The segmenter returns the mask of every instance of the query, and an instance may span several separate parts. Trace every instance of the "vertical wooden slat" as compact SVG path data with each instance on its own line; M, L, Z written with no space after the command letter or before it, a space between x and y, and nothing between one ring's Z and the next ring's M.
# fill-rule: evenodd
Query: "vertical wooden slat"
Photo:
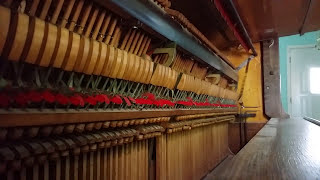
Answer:
M93 180L94 174L94 152L90 152L89 155L89 180Z
M78 178L79 169L78 171L79 165L79 157L80 156L76 155L74 156L74 160L73 164L74 162L73 167L74 167L73 172L73 178L74 176L73 180L77 180Z
M56 180L60 180L61 178L61 160L59 159L57 160L56 161Z
M129 179L128 172L129 162L129 158L128 160L129 156L129 144L125 144L124 147L124 177L123 175L124 179Z
M85 180L87 177L87 153L83 153L82 156L82 179Z
M149 147L148 140L144 140L146 141L145 144L145 169L144 167L145 171L145 180L149 180L148 179L149 172L148 174L149 170Z
M65 173L65 180L69 180L70 178L70 156L67 156L65 162L66 163L65 166L65 171L64 169Z
M14 180L14 174L15 174L13 170L10 170L7 174L7 180Z
M113 176L112 167L113 169L113 160L112 162L113 158L113 147L109 148L109 153L107 154L108 164L108 169L107 178L108 180L112 180Z
M136 160L137 164L136 162L137 168L137 179L140 179L141 177L141 168L142 170L141 163L141 141L138 141L137 144L137 162Z
M118 146L113 147L114 151L113 152L112 165L113 163L112 175L112 179L114 180L118 180L118 170L117 172L118 168L117 170L118 166Z
M132 171L132 180L137 180L137 174L138 176L137 170L138 172L137 165L137 160L138 162L137 156L138 153L137 150L138 145L137 147L137 142L134 142L133 152L133 156Z
M23 168L22 169L20 173L20 180L26 180L26 168L25 167Z
M44 176L43 175L44 179L45 180L49 180L49 162L47 161L45 161L43 167L43 172L44 170L43 174Z
M161 180L162 176L162 174L163 168L162 170L163 164L162 165L163 156L162 158L163 153L162 152L164 148L163 147L163 136L161 136L156 138L156 180Z
M107 148L106 148L104 149L103 150L103 158L101 158L100 168L100 172L101 174L100 179L103 180L107 179Z
M93 180L94 172L94 152L90 152L89 155L89 180Z
M119 165L118 163L119 178L120 180L124 179L125 168L124 163L124 149L125 145L123 145L119 147Z
M33 180L38 180L39 178L39 166L40 165L36 164L33 166Z
M169 180L171 179L171 157L172 153L171 152L171 148L172 134L168 134L167 137L167 164L166 162L167 166L166 164L167 171L166 169L167 174L166 179Z
M132 177L132 173L133 165L132 167L133 161L132 163L133 157L133 144L135 143L130 143L129 148L129 153L128 162L129 160L128 165L129 163L128 173L129 179L132 179L133 175Z

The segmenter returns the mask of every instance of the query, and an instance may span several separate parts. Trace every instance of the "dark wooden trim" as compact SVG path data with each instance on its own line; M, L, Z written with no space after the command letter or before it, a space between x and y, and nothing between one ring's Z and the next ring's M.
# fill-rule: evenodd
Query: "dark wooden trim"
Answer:
M309 117L305 117L302 119L304 119L319 126L320 126L320 120Z
M263 73L262 75L263 79L263 83L264 89L263 87L264 99L264 112L268 117L273 118L289 118L289 115L285 111L282 106L280 91L280 75L279 52L279 44L278 37L270 41L264 41L261 43L262 47L262 57Z
M40 111L36 110L31 110L25 111L19 110L3 111L5 110L0 111L0 127L28 126L53 125L59 124L82 123L95 122L113 120L135 119L140 118L162 117L171 116L197 114L216 113L233 114L237 114L237 108L231 108L227 109L165 109L161 110L157 109L151 110L78 110L80 111L72 110L67 111L63 110L53 110L49 109Z

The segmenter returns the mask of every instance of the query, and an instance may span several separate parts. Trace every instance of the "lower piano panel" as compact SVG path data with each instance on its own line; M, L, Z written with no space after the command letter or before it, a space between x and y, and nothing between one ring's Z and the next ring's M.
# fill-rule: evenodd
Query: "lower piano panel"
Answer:
M229 120L226 120L201 126L191 125L186 128L187 124L183 127L176 127L181 131L171 131L169 127L163 132L156 132L160 135L152 136L147 134L138 136L131 142L128 138L118 139L118 143L112 144L115 141L108 141L104 144L111 142L111 147L100 146L101 144L92 144L75 147L71 150L55 151L48 154L33 155L20 159L3 162L0 161L0 170L5 163L4 169L6 168L0 176L0 180L27 180L31 179L36 180L132 180L145 180L149 179L166 180L194 180L201 179L229 154L228 143L228 128ZM60 140L67 141L61 137L56 136L56 140L60 138ZM42 138L50 142L54 140L49 138ZM138 137L143 137L140 141ZM88 132L83 134L91 134ZM102 132L101 130L96 132Z
M224 122L222 123L214 124L197 128L187 131L182 131L157 137L156 142L156 161L157 159L156 176L156 180L185 180L200 179L206 175L209 172L229 154L228 143L228 122Z
M95 151L87 152L83 152L77 155L68 155L60 157L54 160L48 160L41 164L35 164L31 167L25 167L15 171L11 170L2 176L0 179L8 180L19 179L23 180L27 179L40 180L107 180L122 180L126 179L135 180L148 180L148 140L142 140L131 143L104 149L99 149Z

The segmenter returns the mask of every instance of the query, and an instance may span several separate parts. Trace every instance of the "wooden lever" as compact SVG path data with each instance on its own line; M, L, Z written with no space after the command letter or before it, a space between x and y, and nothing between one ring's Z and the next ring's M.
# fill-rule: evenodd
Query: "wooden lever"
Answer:
M69 25L69 29L70 31L74 31L74 29L76 25L76 24L78 21L79 16L82 9L83 8L84 0L80 0L77 5L75 11L72 16L71 21Z
M106 34L106 36L104 42L104 43L109 44L110 41L114 31L116 25L118 20L117 18L114 18L112 21L108 31Z
M63 15L62 20L60 24L60 26L64 28L68 22L68 20L70 15L75 2L75 0L70 0L67 6L67 8Z
M91 32L93 27L94 23L95 22L98 15L99 10L98 8L94 8L94 10L89 22L84 35L89 38Z
M86 24L89 16L90 14L90 12L92 8L92 3L91 3L87 5L84 10L82 18L80 22L79 29L78 27L77 33L82 34Z

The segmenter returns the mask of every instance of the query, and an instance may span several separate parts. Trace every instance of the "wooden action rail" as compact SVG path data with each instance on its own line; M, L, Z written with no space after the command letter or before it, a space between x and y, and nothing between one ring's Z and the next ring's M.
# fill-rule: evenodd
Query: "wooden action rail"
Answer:
M93 19L90 20L89 25L86 29L84 36L80 36L79 34L70 32L62 27L58 28L51 24L40 20L46 17L47 8L46 7L40 18L29 17L21 13L16 13L10 25L7 29L12 29L12 33L8 34L8 38L3 37L3 39L7 39L4 44L5 48L2 56L14 61L22 60L32 64L37 64L45 66L52 66L56 68L60 68L66 71L72 71L81 72L88 75L101 75L117 79L121 79L148 84L149 82L154 85L173 89L176 83L177 77L177 72L167 67L159 65L155 68L155 72L153 73L154 66L152 62L143 59L135 55L131 55L131 52L139 53L135 44L144 45L143 41L140 37L140 31L136 33L137 29L129 30L128 43L124 37L124 42L119 49L114 47L113 38L110 46L93 39L89 40L87 38L93 27L93 22L96 18L97 14L97 8L94 8ZM186 87L179 90L189 90L198 94L204 91L196 88L209 84L192 78L187 78ZM82 19L80 25L85 23L88 14L92 8L90 3L84 10ZM112 22L108 32L109 35L113 33L117 19L114 19ZM4 15L4 22L8 22L10 11L2 7L4 13L9 13ZM65 19L69 17L70 6L73 5L71 0L68 5L67 10L64 14ZM146 40L142 53L146 53L147 47L150 43L150 40ZM53 54L51 60L44 56L45 53ZM30 27L25 29L25 26L30 20ZM193 82L199 85L192 89ZM101 28L101 17L97 26ZM104 41L109 44L108 35ZM82 33L81 29L78 29L78 33ZM120 29L116 28L116 34ZM98 32L95 28L92 32ZM62 20L61 26L65 25ZM104 17L104 12L100 15ZM133 68L129 67L134 64ZM124 52L121 48L125 48ZM234 97L232 95L227 97Z
M175 110L171 109L155 110L147 110L143 111L135 110L121 110L89 111L85 110L81 111L71 110L68 113L64 110L58 110L54 111L50 110L44 110L41 112L36 111L32 112L20 111L18 110L11 113L7 111L1 111L0 116L0 127L14 127L18 125L23 126L32 126L55 125L67 124L84 123L92 123L108 121L113 120L120 121L129 119L146 118L152 118L161 117L202 114L215 113L219 114L223 112L223 114L237 114L237 108L231 108L225 109L219 108L221 109L183 109ZM25 121L27 117L28 121Z
M29 17L18 12L17 16L18 20L17 27L15 27L15 23L11 23L9 29L17 29L9 32L14 33L8 37L14 36L13 41L15 42L8 42L12 39L7 38L6 45L2 56L6 56L9 52L8 58L10 59L12 54L15 61L22 58L29 63L37 63L34 59L42 59L43 52L40 52L41 56L39 58L36 49L44 50L48 52L53 52L51 62L53 62L53 67L60 68L67 71L72 71L76 63L76 59L83 59L82 57L86 56L88 57L86 63L81 63L84 65L83 72L85 74L103 75L111 78L122 79L148 84L149 82L154 85L174 89L178 75L177 72L165 66L159 65L154 69L154 65L151 61L145 60L137 56L117 48L103 44L100 42L94 40L90 40L90 46L88 51L78 51L82 46L80 42L85 42L86 40L81 41L79 35L62 28L57 32L65 35L55 42L57 42L53 51L53 45L47 46L41 46L41 42L33 43L38 40L38 38L28 35L26 39L21 40L17 33L19 29L27 29L22 27L23 22L29 22ZM193 77L183 74L178 86L179 91L180 90L190 91L199 94L204 94L211 95L210 91L205 91L205 89L211 89L215 90L215 85L210 85L209 83ZM39 19L31 18L31 25L34 24L36 25L29 27L30 31L26 34L38 34L42 37L44 34L44 21ZM226 97L236 100L236 93L229 90ZM14 53L16 50L22 54L20 57ZM224 98L225 95L218 93L218 97ZM23 41L26 43L24 49L21 45ZM3 12L9 13L10 11L4 8ZM88 52L88 55L79 53L77 52ZM47 39L53 37L47 33L47 34ZM14 48L16 43L20 47ZM131 62L134 66L130 68ZM2 17L8 17L6 14ZM40 64L44 61L40 60ZM197 86L193 86L196 82ZM96 66L94 65L98 62Z

